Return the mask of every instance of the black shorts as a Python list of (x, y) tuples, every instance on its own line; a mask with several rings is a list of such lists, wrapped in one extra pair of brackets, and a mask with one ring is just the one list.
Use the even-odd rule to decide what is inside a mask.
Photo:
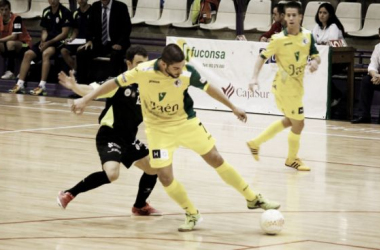
[[(40, 49), (39, 50), (39, 46), (41, 42), (38, 42), (32, 46), (31, 50), (36, 54), (36, 58), (32, 60), (35, 62), (38, 62), (42, 60), (42, 53)], [(55, 56), (58, 56), (60, 53), (60, 49), (64, 44), (60, 41), (51, 45), (50, 47), (55, 47), (56, 51), (55, 52)]]
[(96, 144), (99, 155), (102, 165), (106, 162), (110, 161), (114, 161), (123, 163), (126, 168), (130, 168), (133, 163), (134, 162), (145, 157), (145, 156), (149, 155), (149, 151), (147, 147), (143, 143), (136, 139), (134, 142), (126, 142), (122, 140), (120, 136), (115, 133), (113, 129), (105, 126), (102, 126), (99, 130), (96, 139)]

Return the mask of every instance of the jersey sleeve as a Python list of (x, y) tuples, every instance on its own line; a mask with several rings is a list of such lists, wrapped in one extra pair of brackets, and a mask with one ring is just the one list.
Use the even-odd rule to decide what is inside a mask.
[[(97, 97), (97, 99), (108, 98), (109, 98), (113, 97), (116, 93), (118, 89), (118, 88), (115, 89), (103, 95)], [(93, 83), (90, 84), (90, 85), (94, 90), (100, 87), (102, 83), (93, 82)]]
[(121, 74), (115, 78), (115, 80), (119, 87), (126, 86), (130, 85), (134, 83), (138, 83), (139, 82), (138, 80), (139, 70), (138, 68), (134, 68), (134, 69), (127, 71)]
[(309, 54), (311, 58), (312, 59), (319, 56), (319, 52), (316, 47), (315, 45), (315, 41), (313, 36), (314, 35), (310, 34), (311, 41), (310, 48), (310, 52)]
[(201, 76), (199, 72), (192, 66), (188, 65), (186, 65), (187, 70), (191, 73), (190, 80), (190, 85), (203, 90), (206, 91), (209, 85), (209, 84), (205, 78)]
[(267, 59), (276, 54), (277, 44), (277, 39), (275, 37), (277, 36), (272, 36), (272, 38), (268, 45), (266, 49), (262, 51), (260, 55), (263, 59)]
[(13, 27), (12, 34), (21, 34), (22, 32), (22, 18), (19, 16), (17, 16), (14, 21), (13, 23)]

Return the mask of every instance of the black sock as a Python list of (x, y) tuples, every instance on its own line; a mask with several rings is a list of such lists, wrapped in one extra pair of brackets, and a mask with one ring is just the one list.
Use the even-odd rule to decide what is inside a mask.
[(102, 185), (110, 183), (106, 173), (103, 171), (99, 172), (96, 172), (91, 174), (77, 184), (77, 185), (70, 189), (65, 191), (66, 192), (70, 192), (74, 197), (78, 195), (80, 193), (88, 191), (98, 187)]
[(139, 188), (134, 206), (134, 207), (141, 208), (145, 206), (147, 198), (148, 198), (152, 191), (157, 181), (157, 175), (149, 175), (145, 173), (144, 173), (141, 178), (139, 184)]

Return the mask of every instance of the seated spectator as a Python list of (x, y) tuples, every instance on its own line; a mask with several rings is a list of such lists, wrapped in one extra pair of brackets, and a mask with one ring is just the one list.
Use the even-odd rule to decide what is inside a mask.
[(40, 25), (42, 28), (41, 37), (41, 41), (33, 45), (33, 47), (26, 52), (22, 61), (19, 78), (16, 85), (11, 90), (10, 88), (9, 93), (25, 93), (25, 88), (24, 86), (26, 78), (28, 72), (32, 61), (36, 62), (42, 60), (42, 67), (41, 80), (38, 87), (30, 91), (30, 95), (46, 95), (46, 82), (50, 68), (50, 58), (58, 52), (64, 41), (67, 38), (71, 24), (71, 12), (61, 4), (59, 0), (48, 0), (50, 6), (43, 10)]
[(244, 34), (244, 26), (245, 14), (247, 9), (248, 3), (251, 1), (249, 0), (233, 0), (236, 16), (236, 40), (244, 41), (248, 41), (247, 40)]
[[(344, 28), (337, 16), (336, 16), (334, 8), (330, 3), (326, 2), (327, 3), (322, 3), (319, 7), (315, 17), (316, 24), (312, 32), (315, 42), (320, 45), (329, 45), (329, 41), (334, 40), (339, 40), (343, 39)], [(331, 106), (333, 107), (337, 105), (340, 101), (342, 97), (342, 94), (333, 82), (331, 85), (332, 101)], [(332, 75), (341, 73), (345, 67), (343, 64), (332, 64)]]
[(77, 0), (77, 4), (79, 5), (78, 9), (73, 13), (73, 28), (72, 33), (70, 37), (66, 39), (65, 43), (62, 47), (60, 51), (63, 59), (66, 63), (69, 66), (70, 70), (76, 70), (76, 62), (72, 56), (75, 55), (80, 45), (68, 45), (75, 39), (84, 39), (85, 41), (86, 35), (86, 30), (88, 26), (88, 22), (89, 16), (91, 10), (91, 6), (88, 2), (88, 0)]
[(260, 42), (269, 42), (271, 38), (272, 35), (277, 33), (281, 32), (286, 23), (284, 19), (285, 14), (284, 11), (284, 1), (282, 1), (277, 4), (275, 4), (272, 11), (273, 19), (274, 22), (271, 27), (270, 30), (263, 34), (259, 39)]
[[(373, 52), (371, 56), (370, 63), (368, 67), (368, 74), (362, 78), (360, 90), (359, 111), (359, 116), (351, 121), (351, 123), (371, 123), (371, 108), (374, 92), (375, 90), (379, 91), (380, 89), (380, 42), (375, 47)], [(380, 36), (380, 27), (379, 29), (379, 38)]]
[(112, 67), (109, 73), (110, 76), (118, 76), (124, 69), (124, 56), (131, 43), (129, 39), (132, 27), (127, 5), (126, 4), (116, 0), (99, 0), (101, 1), (94, 2), (91, 8), (89, 23), (89, 27), (86, 36), (87, 43), (80, 47), (77, 52), (77, 76), (78, 82), (85, 83), (89, 83), (93, 80), (90, 74), (91, 62), (93, 58), (101, 56), (110, 56), (110, 59)]
[(30, 48), (31, 44), (31, 38), (24, 25), (21, 17), (11, 12), (11, 3), (7, 0), (2, 0), (0, 3), (0, 34), (0, 55), (5, 59), (7, 59), (6, 69), (5, 73), (0, 79), (12, 79), (16, 76), (14, 75), (15, 69), (15, 58), (22, 58), (25, 52)]

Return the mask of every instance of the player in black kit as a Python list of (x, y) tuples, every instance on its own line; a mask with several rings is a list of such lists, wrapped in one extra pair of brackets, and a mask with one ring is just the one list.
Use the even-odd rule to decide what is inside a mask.
[[(99, 118), (100, 127), (96, 139), (97, 149), (101, 160), (103, 171), (95, 172), (91, 174), (72, 188), (65, 191), (60, 191), (57, 198), (58, 205), (65, 209), (70, 201), (74, 199), (79, 193), (85, 192), (116, 180), (119, 176), (120, 162), (128, 168), (133, 164), (144, 171), (139, 184), (139, 188), (135, 203), (132, 209), (133, 215), (162, 215), (162, 213), (148, 204), (146, 200), (155, 186), (157, 179), (157, 171), (151, 168), (149, 162), (149, 151), (147, 147), (136, 138), (138, 127), (142, 120), (141, 106), (137, 84), (133, 84), (125, 88), (119, 88), (99, 98), (106, 98), (106, 105)], [(59, 73), (59, 83), (77, 94), (83, 96), (101, 85), (97, 83), (93, 83), (89, 85), (83, 84), (77, 84), (72, 70), (69, 77), (63, 72)], [(140, 63), (148, 60), (147, 50), (140, 46), (128, 48), (126, 55), (128, 70), (132, 69)]]

